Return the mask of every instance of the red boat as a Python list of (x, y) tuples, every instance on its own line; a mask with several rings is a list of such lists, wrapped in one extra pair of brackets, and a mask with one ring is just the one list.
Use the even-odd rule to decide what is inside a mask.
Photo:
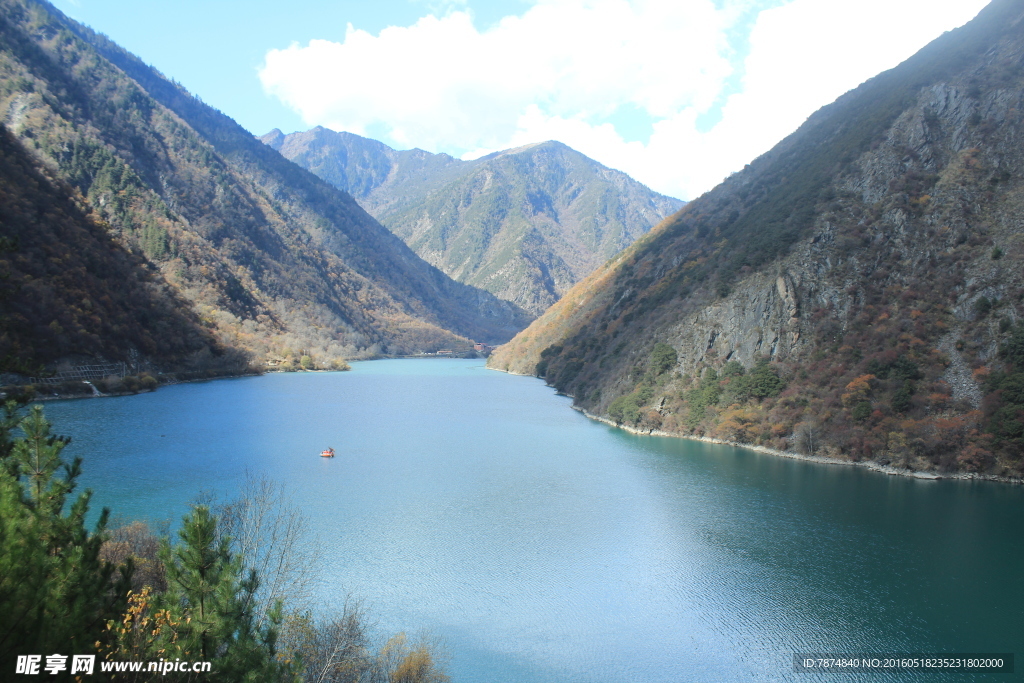
[(332, 458), (335, 456), (335, 452), (333, 448), (328, 448), (324, 450), (319, 454), (323, 457), (328, 457)]

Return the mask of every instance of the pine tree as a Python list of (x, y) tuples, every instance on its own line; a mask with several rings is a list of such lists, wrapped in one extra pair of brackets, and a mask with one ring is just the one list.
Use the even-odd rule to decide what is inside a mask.
[(120, 615), (125, 606), (131, 568), (124, 567), (119, 580), (114, 581), (115, 567), (99, 558), (108, 512), (104, 510), (93, 534), (84, 527), (91, 493), (87, 490), (66, 506), (82, 467), (78, 458), (69, 465), (59, 455), (69, 440), (53, 435), (41, 407), (36, 407), (17, 424), (25, 436), (12, 440), (11, 431), (15, 409), (8, 403), (4, 419), (0, 423), (0, 565), (0, 661), (12, 662), (17, 654), (83, 654), (95, 651), (96, 642), (107, 639), (106, 622)]
[(241, 558), (231, 554), (229, 537), (217, 533), (217, 519), (206, 506), (195, 506), (184, 519), (179, 534), (180, 543), (172, 547), (168, 541), (163, 544), (160, 557), (166, 568), (168, 589), (154, 600), (154, 609), (165, 614), (169, 628), (163, 630), (158, 644), (162, 657), (209, 661), (218, 680), (231, 681), (289, 680), (292, 676), (290, 666), (275, 657), (277, 632), (281, 619), (281, 606), (275, 606), (264, 628), (255, 627), (257, 576), (253, 570), (244, 576)]

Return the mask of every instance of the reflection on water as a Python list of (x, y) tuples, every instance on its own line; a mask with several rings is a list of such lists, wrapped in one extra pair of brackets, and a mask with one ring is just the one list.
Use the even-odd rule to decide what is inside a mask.
[[(817, 680), (791, 671), (793, 652), (1012, 652), (1024, 633), (1024, 588), (1020, 579), (1024, 490), (1009, 485), (896, 478), (853, 468), (808, 464), (734, 448), (666, 438), (637, 437), (586, 419), (539, 381), (487, 371), (478, 360), (398, 360), (357, 363), (353, 372), (277, 375), (174, 386), (141, 396), (50, 403), (46, 411), (74, 441), (66, 453), (85, 456), (84, 484), (96, 490), (95, 501), (128, 518), (177, 519), (201, 489), (230, 496), (248, 469), (283, 482), (329, 546), (321, 590), (325, 610), (351, 594), (362, 598), (385, 631), (425, 629), (445, 639), (453, 655), (450, 670), (456, 682), (615, 682), (632, 681)], [(317, 456), (329, 445), (339, 453), (332, 461)], [(869, 680), (898, 680), (875, 673)]]

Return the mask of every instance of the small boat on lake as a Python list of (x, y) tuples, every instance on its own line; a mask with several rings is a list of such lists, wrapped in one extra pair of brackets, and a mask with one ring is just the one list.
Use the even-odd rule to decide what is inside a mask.
[(320, 452), (321, 457), (328, 457), (332, 458), (335, 457), (335, 452), (333, 448), (328, 448)]

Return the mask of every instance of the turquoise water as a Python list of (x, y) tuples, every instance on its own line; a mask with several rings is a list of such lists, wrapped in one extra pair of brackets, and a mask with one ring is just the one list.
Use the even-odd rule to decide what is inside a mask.
[[(350, 594), (362, 599), (383, 631), (429, 632), (444, 639), (452, 655), (449, 670), (455, 683), (591, 683), (707, 681), (837, 680), (832, 676), (793, 673), (793, 652), (1015, 652), (1024, 637), (1024, 488), (984, 482), (923, 481), (788, 460), (735, 448), (664, 438), (636, 437), (585, 418), (538, 380), (487, 371), (478, 360), (393, 360), (357, 363), (351, 373), (284, 374), (174, 386), (138, 396), (47, 403), (46, 410), (59, 431), (74, 438), (66, 453), (85, 457), (84, 483), (95, 491), (95, 502), (126, 518), (177, 520), (200, 490), (230, 497), (249, 470), (283, 482), (328, 548), (320, 597), (326, 611)], [(838, 680), (965, 680), (952, 676), (843, 675)], [(332, 461), (316, 455), (328, 445), (339, 453)]]

